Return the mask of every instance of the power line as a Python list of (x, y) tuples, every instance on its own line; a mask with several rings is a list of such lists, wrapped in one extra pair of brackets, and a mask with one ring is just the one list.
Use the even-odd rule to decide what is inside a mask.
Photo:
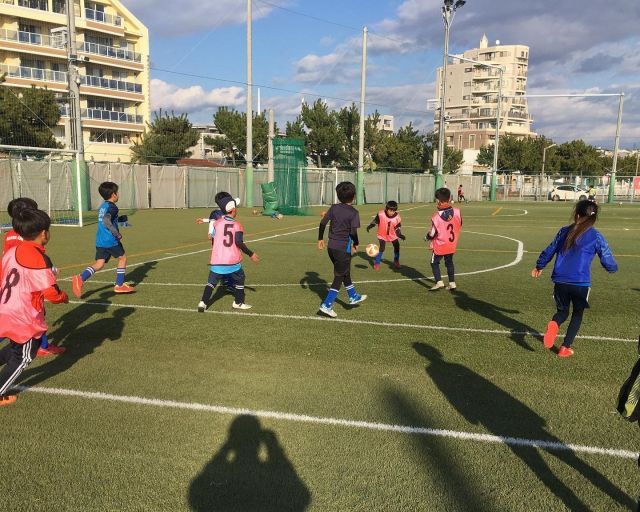
[[(304, 13), (264, 0), (254, 0), (265, 5), (291, 13), (299, 16), (304, 17), (327, 24), (336, 26), (357, 32), (361, 32), (363, 27), (355, 27), (316, 16)], [(377, 33), (369, 29), (369, 33), (377, 37), (395, 42), (399, 44), (403, 44), (407, 41), (402, 41), (383, 35)]]
[[(346, 98), (323, 94), (315, 93), (311, 91), (301, 91), (266, 85), (253, 82), (252, 86), (274, 91), (283, 92), (296, 95), (309, 96), (353, 103), (358, 103), (360, 99)], [(179, 72), (151, 66), (150, 69), (154, 71), (176, 75), (192, 78), (204, 79), (245, 86), (249, 85), (247, 82), (239, 80), (233, 80), (203, 75)], [(424, 110), (401, 108), (391, 105), (375, 103), (367, 101), (366, 105), (383, 108), (392, 108), (401, 112), (432, 115), (432, 112)]]

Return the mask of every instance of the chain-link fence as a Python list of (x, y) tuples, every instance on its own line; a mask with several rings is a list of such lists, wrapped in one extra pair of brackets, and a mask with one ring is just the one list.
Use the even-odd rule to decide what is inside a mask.
[[(603, 202), (608, 201), (610, 186), (610, 176), (580, 176), (558, 177), (535, 175), (524, 175), (517, 173), (499, 174), (497, 178), (496, 199), (500, 201), (575, 201), (588, 198), (593, 193), (598, 201)], [(640, 200), (640, 176), (616, 176), (614, 187), (614, 201), (619, 202), (632, 202)], [(482, 192), (484, 200), (489, 198), (489, 185), (484, 184)]]

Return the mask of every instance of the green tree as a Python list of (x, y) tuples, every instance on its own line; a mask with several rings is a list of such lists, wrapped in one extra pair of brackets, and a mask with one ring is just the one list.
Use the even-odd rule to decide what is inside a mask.
[(358, 108), (353, 102), (350, 107), (343, 107), (336, 115), (338, 126), (342, 133), (342, 137), (345, 142), (343, 164), (353, 166), (357, 165), (358, 160), (359, 142), (359, 134), (360, 116)]
[[(246, 148), (247, 144), (246, 135), (246, 113), (224, 107), (220, 107), (214, 116), (214, 124), (223, 135), (222, 137), (205, 137), (205, 143), (212, 146), (216, 151), (221, 151), (225, 156), (234, 160), (239, 159), (244, 162), (246, 155)], [(252, 126), (252, 137), (253, 159), (254, 163), (265, 163), (268, 158), (268, 119), (264, 113), (254, 114)]]
[(344, 154), (344, 136), (339, 127), (335, 111), (330, 112), (327, 105), (320, 98), (311, 106), (303, 104), (301, 112), (301, 117), (307, 132), (306, 139), (306, 147), (308, 155), (316, 159), (318, 167), (322, 167), (323, 160), (328, 166), (332, 163), (340, 161)]
[[(539, 174), (541, 171), (544, 148), (552, 144), (551, 140), (545, 137), (529, 137), (521, 139), (514, 136), (501, 136), (498, 158), (498, 170), (517, 170), (530, 175)], [(494, 146), (492, 145), (481, 147), (477, 162), (481, 165), (491, 168), (493, 168)], [(551, 174), (557, 171), (557, 160), (553, 157), (555, 152), (547, 151), (546, 155), (545, 172)]]
[(303, 139), (306, 141), (306, 134), (301, 116), (297, 116), (293, 122), (286, 122), (285, 134), (287, 138), (294, 138)]
[(196, 145), (199, 139), (199, 134), (188, 119), (186, 114), (179, 115), (165, 113), (161, 110), (154, 114), (154, 118), (143, 135), (140, 142), (135, 142), (131, 149), (133, 162), (156, 164), (175, 164), (178, 160), (192, 156), (188, 149)]
[(588, 144), (581, 140), (575, 140), (561, 144), (555, 148), (555, 154), (554, 159), (557, 159), (559, 167), (558, 172), (563, 175), (578, 175), (593, 176), (602, 175), (607, 171), (606, 161), (595, 147)]
[(416, 171), (422, 169), (424, 148), (424, 139), (410, 122), (407, 126), (400, 128), (396, 134), (386, 134), (380, 141), (373, 155), (374, 160), (381, 168), (390, 169)]
[(56, 126), (60, 118), (60, 109), (53, 92), (46, 89), (38, 89), (34, 87), (17, 92), (4, 86), (0, 90), (0, 144), (49, 148), (59, 148), (63, 147), (54, 137), (52, 128)]

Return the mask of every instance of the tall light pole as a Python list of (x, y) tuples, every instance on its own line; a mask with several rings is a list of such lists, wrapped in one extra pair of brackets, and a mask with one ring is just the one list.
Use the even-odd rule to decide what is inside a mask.
[[(557, 146), (556, 142), (543, 148), (543, 154), (542, 165), (541, 174), (540, 193), (541, 191), (543, 181), (544, 183), (545, 174), (546, 154), (547, 150), (556, 146)], [(541, 193), (541, 197), (542, 197), (542, 193)]]
[(466, 3), (466, 0), (457, 0), (454, 4), (454, 0), (444, 0), (444, 4), (442, 7), (442, 15), (445, 29), (444, 36), (444, 48), (442, 74), (441, 79), (439, 129), (439, 143), (438, 148), (437, 171), (435, 186), (436, 190), (442, 187), (443, 183), (443, 176), (444, 154), (446, 140), (445, 137), (445, 118), (446, 96), (446, 84), (448, 57), (449, 33), (455, 12)]
[(611, 177), (609, 185), (608, 203), (613, 203), (615, 200), (615, 186), (617, 166), (617, 162), (619, 150), (620, 133), (621, 129), (623, 107), (624, 101), (624, 93), (621, 93), (619, 99), (619, 106), (617, 119), (617, 123), (614, 147), (614, 151)]
[(247, 143), (246, 152), (245, 194), (245, 203), (247, 207), (253, 207), (253, 150), (252, 129), (253, 121), (252, 70), (252, 0), (247, 0), (247, 86), (246, 129), (246, 139)]
[(360, 205), (364, 204), (364, 178), (363, 174), (364, 170), (364, 149), (365, 127), (365, 110), (366, 88), (367, 47), (367, 36), (368, 30), (366, 26), (363, 29), (362, 52), (361, 79), (360, 113), (359, 126), (359, 143), (358, 152), (357, 185), (356, 189), (357, 195), (357, 204)]

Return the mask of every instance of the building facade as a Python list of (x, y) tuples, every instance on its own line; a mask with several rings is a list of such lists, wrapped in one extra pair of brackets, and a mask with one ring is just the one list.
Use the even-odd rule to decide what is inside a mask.
[[(499, 78), (499, 70), (454, 59), (447, 67), (445, 103), (445, 128), (446, 142), (448, 146), (471, 154), (483, 146), (492, 145), (495, 140)], [(461, 57), (494, 65), (504, 66), (502, 93), (503, 97), (501, 104), (500, 135), (510, 135), (519, 137), (536, 136), (532, 129), (532, 119), (528, 111), (527, 101), (525, 97), (528, 71), (529, 47), (524, 45), (502, 45), (498, 42), (490, 47), (486, 35), (481, 39), (479, 47), (464, 52)], [(437, 68), (437, 106), (434, 121), (434, 130), (439, 131), (443, 68)]]
[[(150, 117), (149, 37), (147, 28), (117, 0), (75, 0), (76, 41), (78, 50), (82, 124), (86, 160), (130, 162), (130, 146), (140, 138)], [(0, 0), (0, 73), (5, 73), (6, 85), (18, 88), (36, 87), (49, 89), (57, 94), (62, 116), (59, 125), (52, 128), (56, 137), (68, 148), (72, 147), (69, 108), (66, 0)]]

